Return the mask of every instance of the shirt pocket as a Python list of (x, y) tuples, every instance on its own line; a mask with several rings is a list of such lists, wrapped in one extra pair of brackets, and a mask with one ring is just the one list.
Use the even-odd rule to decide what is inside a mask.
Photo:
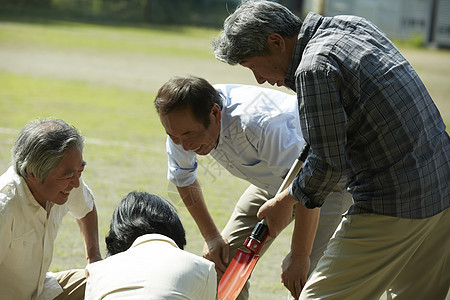
[(19, 236), (17, 236), (12, 239), (9, 251), (10, 251), (9, 255), (5, 258), (4, 264), (8, 267), (12, 269), (28, 269), (33, 266), (36, 262), (32, 262), (32, 252), (36, 250), (34, 246), (36, 242), (36, 234), (34, 230), (31, 230)]

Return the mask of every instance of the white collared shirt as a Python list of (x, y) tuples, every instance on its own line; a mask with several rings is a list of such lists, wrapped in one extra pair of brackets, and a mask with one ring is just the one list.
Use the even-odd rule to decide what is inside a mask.
[[(220, 164), (233, 175), (249, 182), (275, 195), (284, 177), (300, 153), (305, 142), (302, 137), (300, 126), (296, 96), (271, 89), (244, 85), (214, 85), (222, 96), (223, 104), (220, 137), (216, 148), (211, 151), (210, 155)], [(166, 146), (168, 157), (168, 179), (179, 187), (190, 185), (195, 181), (197, 174), (197, 159), (195, 151), (184, 151), (181, 145), (175, 145), (168, 136)], [(204, 166), (212, 170), (213, 166)]]
[(186, 251), (179, 249), (173, 240), (163, 235), (157, 234), (146, 234), (137, 238), (128, 250), (109, 257), (103, 260), (90, 264), (86, 267), (87, 280), (85, 300), (108, 299), (144, 299), (153, 300), (171, 299), (212, 300), (216, 299), (217, 279), (214, 263)]
[(52, 260), (54, 243), (63, 217), (69, 212), (76, 218), (80, 219), (93, 209), (94, 197), (87, 185), (80, 179), (80, 187), (72, 190), (66, 203), (62, 205), (54, 205), (48, 202), (45, 209), (35, 200), (24, 179), (17, 174), (11, 166), (0, 178), (0, 299), (4, 300), (13, 299), (34, 299), (43, 300), (52, 299), (62, 292), (61, 288), (55, 278), (47, 272)]

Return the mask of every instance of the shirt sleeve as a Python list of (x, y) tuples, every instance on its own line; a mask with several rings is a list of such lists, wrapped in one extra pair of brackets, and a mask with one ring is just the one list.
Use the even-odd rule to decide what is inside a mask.
[(338, 70), (327, 68), (304, 71), (296, 79), (297, 93), (299, 108), (300, 123), (304, 137), (311, 147), (308, 157), (299, 175), (294, 180), (289, 189), (292, 196), (309, 208), (320, 207), (326, 197), (341, 178), (345, 165), (345, 153), (347, 116), (341, 101), (339, 87), (340, 76)]
[[(0, 265), (1, 265), (5, 257), (7, 250), (10, 246), (12, 239), (12, 234), (13, 214), (7, 206), (8, 202), (13, 198), (16, 192), (16, 188), (11, 184), (2, 185), (0, 189)], [(6, 178), (5, 176), (1, 178)]]
[(300, 152), (305, 142), (301, 135), (298, 124), (294, 124), (294, 122), (299, 122), (299, 120), (288, 114), (280, 114), (270, 122), (264, 126), (258, 143), (258, 151), (262, 160), (266, 161), (270, 171), (277, 176), (284, 178), (295, 160), (300, 154)]
[(197, 176), (197, 158), (195, 152), (191, 151), (185, 151), (180, 145), (176, 145), (171, 139), (170, 137), (167, 137), (166, 145), (166, 149), (168, 156), (168, 169), (167, 178), (174, 184), (178, 187), (182, 187), (187, 186), (193, 183)]
[(0, 211), (0, 266), (5, 258), (5, 256), (8, 251), (7, 250), (10, 246), (12, 238), (12, 233), (11, 229), (12, 225), (12, 219), (6, 215), (5, 216), (4, 211)]
[(80, 186), (77, 188), (72, 190), (69, 196), (68, 203), (67, 201), (69, 212), (70, 214), (77, 219), (81, 219), (93, 209), (94, 203), (94, 197), (92, 192), (88, 186), (84, 182), (80, 177)]

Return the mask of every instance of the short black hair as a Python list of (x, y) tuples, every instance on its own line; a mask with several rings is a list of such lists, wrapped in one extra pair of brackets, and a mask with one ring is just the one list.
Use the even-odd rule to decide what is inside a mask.
[(160, 88), (154, 101), (154, 105), (159, 116), (164, 116), (173, 111), (189, 108), (195, 119), (199, 122), (203, 124), (205, 128), (208, 128), (210, 124), (210, 114), (213, 106), (216, 104), (222, 109), (223, 106), (222, 99), (218, 91), (206, 80), (202, 78), (194, 76), (188, 76), (184, 77), (174, 77), (170, 79)]
[(109, 233), (105, 240), (107, 248), (107, 257), (125, 251), (130, 248), (134, 241), (140, 236), (153, 233), (164, 235), (174, 240), (177, 245), (180, 249), (184, 249), (186, 242), (185, 231), (175, 209), (170, 202), (163, 198), (149, 193), (132, 191), (128, 194), (118, 205), (114, 211)]

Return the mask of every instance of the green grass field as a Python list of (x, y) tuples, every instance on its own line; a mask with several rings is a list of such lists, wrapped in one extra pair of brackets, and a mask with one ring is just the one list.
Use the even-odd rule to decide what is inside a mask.
[[(233, 83), (256, 84), (250, 72), (238, 66), (232, 67), (216, 60), (212, 54), (211, 39), (219, 33), (214, 30), (195, 28), (138, 28), (90, 25), (75, 23), (21, 23), (0, 21), (0, 172), (4, 172), (10, 164), (10, 149), (20, 128), (31, 119), (51, 116), (63, 119), (77, 127), (86, 138), (84, 157), (88, 164), (83, 175), (84, 179), (95, 193), (99, 216), (100, 243), (104, 254), (104, 240), (114, 207), (131, 190), (147, 191), (168, 198), (176, 205), (187, 232), (187, 251), (200, 254), (203, 246), (203, 241), (194, 223), (178, 197), (175, 187), (166, 180), (167, 157), (165, 151), (165, 133), (153, 108), (153, 99), (159, 87), (172, 76), (192, 74), (206, 78), (212, 83)], [(233, 177), (208, 156), (200, 158), (199, 179), (211, 212), (219, 228), (223, 228), (238, 198), (248, 184)], [(450, 119), (450, 84), (450, 51), (402, 48), (403, 53), (409, 59), (424, 81), (447, 123)], [(279, 279), (280, 263), (289, 250), (290, 226), (277, 240), (256, 267), (252, 280), (251, 299), (284, 299), (287, 294)], [(83, 244), (75, 222), (69, 215), (65, 218), (57, 239), (51, 271), (85, 267)]]

